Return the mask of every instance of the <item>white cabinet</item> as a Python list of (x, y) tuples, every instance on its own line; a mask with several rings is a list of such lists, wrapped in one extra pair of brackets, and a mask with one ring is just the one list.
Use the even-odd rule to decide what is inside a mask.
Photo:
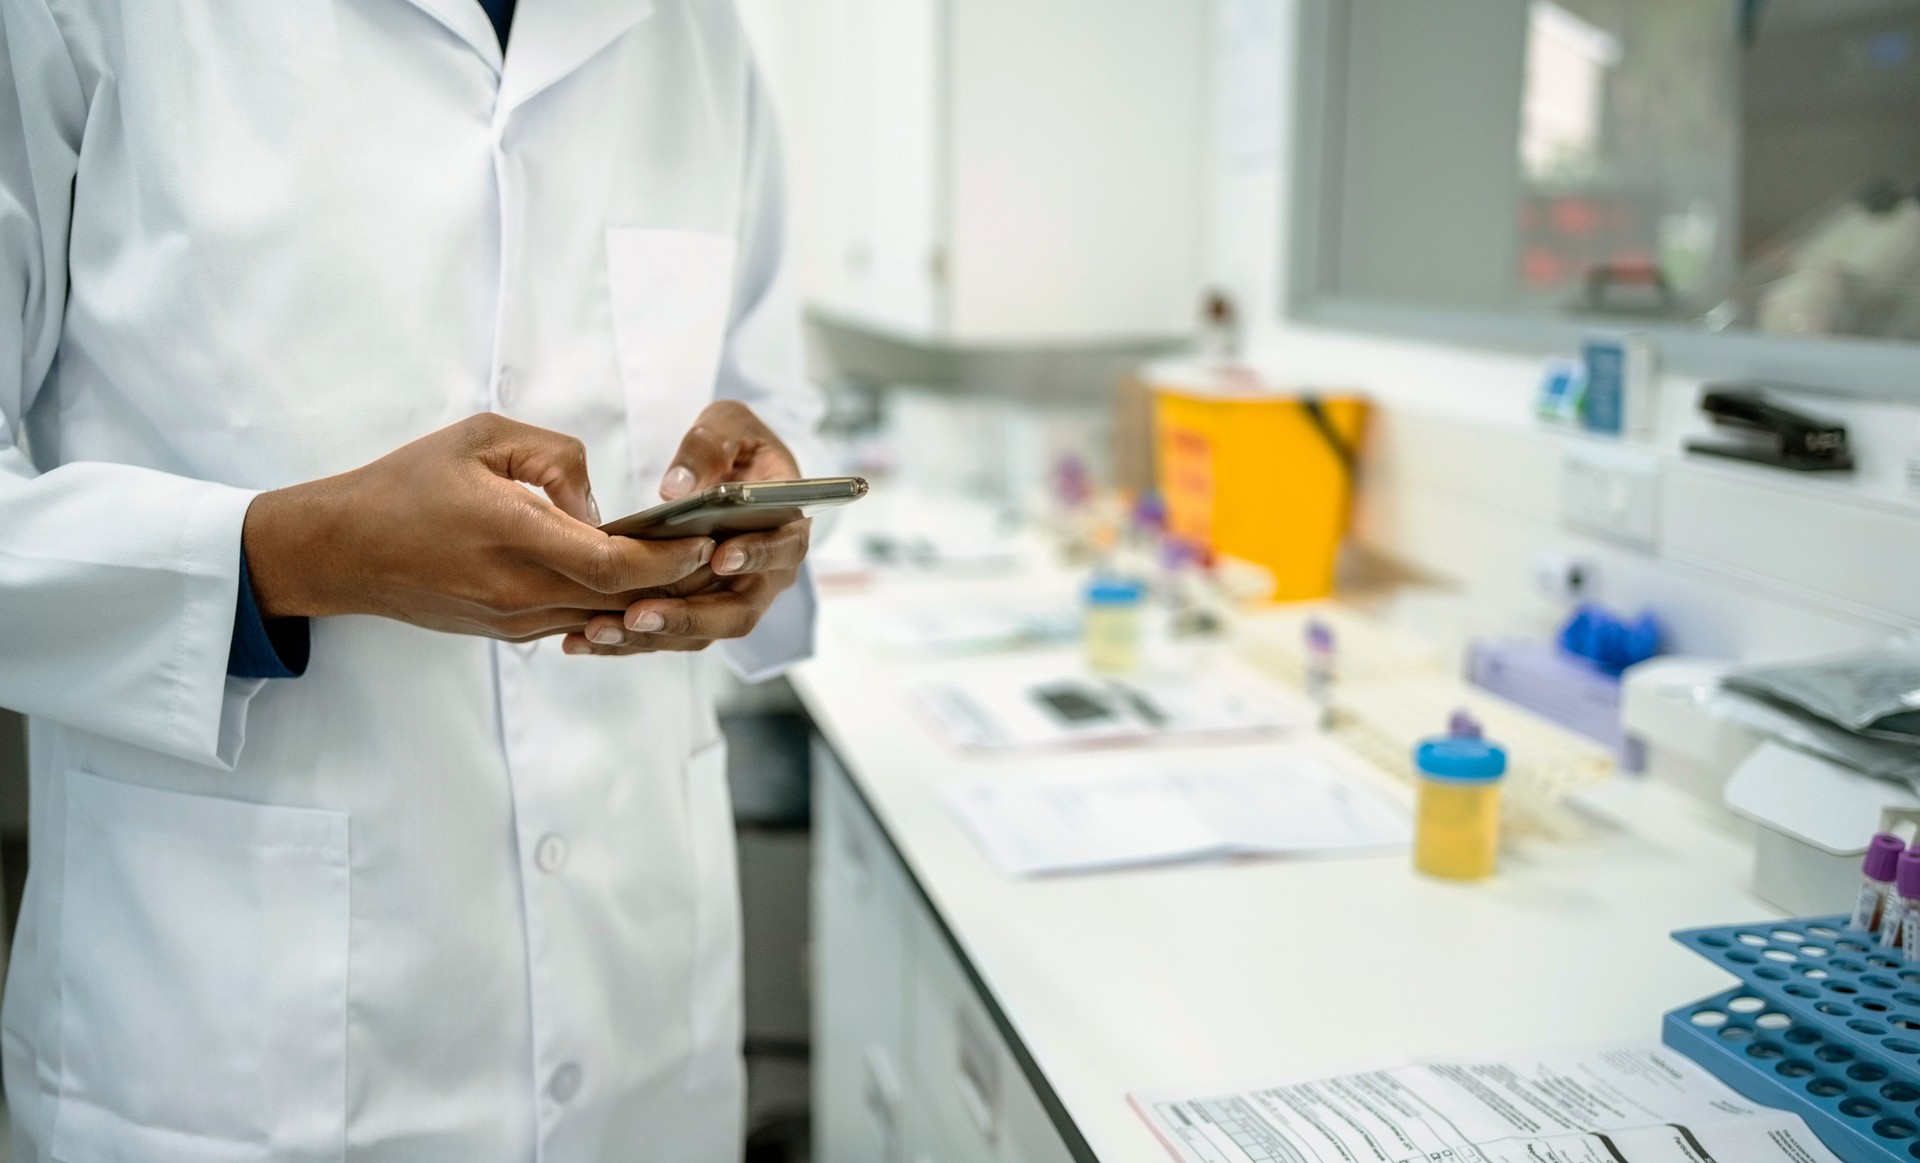
[(904, 1037), (906, 953), (902, 923), (910, 887), (886, 840), (826, 748), (816, 741), (812, 760), (815, 773), (814, 968), (814, 1157), (839, 1163), (901, 1163), (905, 1152)]
[(907, 922), (910, 966), (908, 1023), (909, 1129), (916, 1139), (931, 1138), (944, 1146), (951, 1160), (991, 1160), (997, 1163), (1071, 1163), (1072, 1158), (1014, 1057), (987, 1006), (953, 952), (944, 931), (923, 907), (911, 911)]
[(816, 841), (815, 896), (814, 1155), (835, 1163), (1071, 1163), (1072, 1157), (951, 945), (831, 751), (816, 741), (814, 753)]
[(815, 309), (848, 322), (919, 341), (987, 345), (1117, 340), (1185, 334), (1197, 318), (1200, 269), (1205, 34), (1208, 5), (1197, 0), (784, 0), (776, 17), (763, 2), (745, 6), (787, 131), (794, 250), (802, 291)]

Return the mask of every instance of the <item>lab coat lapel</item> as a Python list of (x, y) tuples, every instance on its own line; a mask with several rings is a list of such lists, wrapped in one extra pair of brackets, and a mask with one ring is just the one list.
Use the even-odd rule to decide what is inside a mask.
[[(654, 0), (521, 0), (515, 12), (497, 116), (504, 115), (583, 65), (623, 33), (654, 12)], [(477, 9), (474, 0), (464, 0)]]
[(484, 9), (476, 0), (408, 0), (468, 44), (498, 74), (502, 67), (502, 54), (497, 35)]

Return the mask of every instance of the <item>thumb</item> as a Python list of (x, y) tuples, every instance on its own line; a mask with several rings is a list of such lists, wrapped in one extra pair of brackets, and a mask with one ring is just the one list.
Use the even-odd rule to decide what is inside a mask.
[(576, 437), (497, 417), (479, 453), (481, 461), (498, 476), (542, 488), (554, 505), (570, 516), (591, 526), (601, 524), (598, 508), (592, 494), (584, 445)]

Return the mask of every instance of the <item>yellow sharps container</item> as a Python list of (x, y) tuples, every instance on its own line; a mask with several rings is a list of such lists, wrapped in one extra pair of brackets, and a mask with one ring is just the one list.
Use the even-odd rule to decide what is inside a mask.
[(1354, 462), (1365, 420), (1366, 402), (1356, 397), (1280, 393), (1253, 386), (1216, 389), (1158, 385), (1154, 388), (1155, 438), (1158, 484), (1167, 506), (1168, 528), (1176, 536), (1266, 568), (1274, 577), (1273, 599), (1287, 601), (1327, 597), (1332, 592), (1337, 552), (1348, 527), (1354, 484)]

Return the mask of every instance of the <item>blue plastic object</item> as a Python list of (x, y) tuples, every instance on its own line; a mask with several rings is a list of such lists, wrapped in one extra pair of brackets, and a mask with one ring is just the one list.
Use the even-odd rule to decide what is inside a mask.
[(1143, 583), (1132, 579), (1112, 578), (1096, 578), (1088, 586), (1085, 592), (1086, 602), (1095, 605), (1126, 605), (1139, 603), (1144, 600), (1145, 590)]
[(1561, 631), (1558, 640), (1562, 650), (1591, 662), (1604, 673), (1618, 677), (1627, 667), (1656, 656), (1661, 650), (1662, 634), (1658, 623), (1649, 612), (1643, 612), (1631, 623), (1624, 622), (1596, 604), (1582, 604)]
[(1506, 770), (1507, 758), (1503, 749), (1479, 737), (1456, 734), (1423, 742), (1415, 749), (1415, 763), (1422, 776), (1451, 782), (1474, 783), (1492, 782), (1502, 777)]
[(1797, 1113), (1834, 1154), (1849, 1163), (1887, 1163), (1920, 1160), (1920, 965), (1845, 927), (1845, 915), (1680, 931), (1674, 939), (1740, 978), (1741, 986), (1672, 1011), (1664, 1018), (1662, 1039), (1754, 1102)]

